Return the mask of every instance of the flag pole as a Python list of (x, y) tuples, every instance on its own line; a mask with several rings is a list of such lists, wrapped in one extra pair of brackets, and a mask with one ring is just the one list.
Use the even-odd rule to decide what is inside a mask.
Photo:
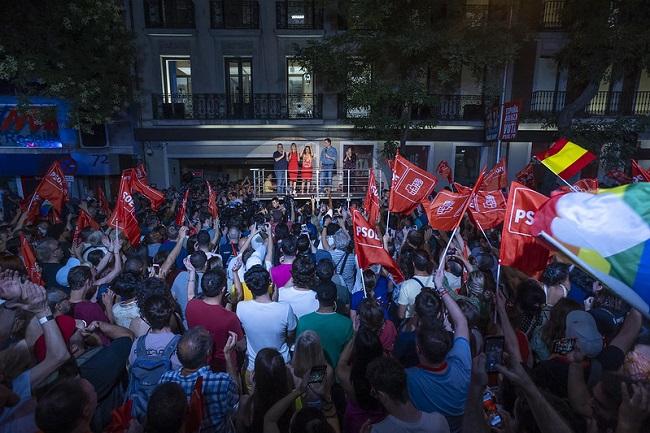
[(490, 241), (486, 234), (484, 230), (478, 221), (475, 221), (478, 227), (482, 233), (487, 242), (490, 243)]
[(565, 184), (574, 192), (578, 192), (578, 190), (566, 180), (560, 176), (556, 173), (541, 160), (539, 159), (535, 156), (533, 156), (533, 159), (540, 163), (558, 178)]
[(438, 270), (442, 269), (444, 266), (444, 258), (445, 258), (451, 243), (453, 240), (459, 228), (460, 223), (456, 228), (454, 228), (451, 235), (450, 236), (449, 240), (446, 245), (440, 258), (439, 267), (438, 265)]

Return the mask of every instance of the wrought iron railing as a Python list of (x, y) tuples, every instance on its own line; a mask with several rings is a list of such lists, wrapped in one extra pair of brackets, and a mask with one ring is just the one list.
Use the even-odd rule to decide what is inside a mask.
[(563, 16), (565, 4), (565, 1), (545, 1), (543, 6), (541, 20), (541, 25), (542, 29), (547, 30), (561, 30), (563, 27)]
[(194, 4), (192, 0), (144, 0), (144, 6), (145, 26), (151, 28), (195, 28)]
[(283, 119), (322, 119), (322, 94), (290, 94), (268, 93), (255, 93), (244, 97), (237, 101), (230, 100), (226, 94), (152, 94), (152, 110), (154, 119), (232, 120), (258, 119), (262, 120)]
[[(416, 120), (484, 120), (484, 109), (486, 97), (482, 95), (430, 95), (433, 102), (425, 104), (417, 104), (412, 106), (411, 113), (411, 119)], [(338, 99), (338, 119), (348, 119), (359, 118), (367, 116), (369, 112), (369, 108), (353, 108), (348, 105), (344, 94), (339, 94)], [(395, 115), (399, 115), (400, 107), (395, 107)]]
[[(646, 115), (650, 114), (650, 91), (628, 92), (610, 92), (604, 91), (598, 92), (585, 108), (581, 115), (594, 116), (640, 115)], [(566, 105), (566, 92), (562, 91), (534, 91), (531, 96), (530, 111), (534, 113), (556, 113), (561, 111)]]
[(295, 29), (318, 30), (323, 29), (323, 10), (318, 1), (312, 0), (307, 0), (303, 1), (276, 1), (276, 29)]
[(210, 0), (210, 7), (211, 27), (217, 29), (259, 29), (259, 5), (258, 1), (239, 0), (231, 1), (225, 0)]

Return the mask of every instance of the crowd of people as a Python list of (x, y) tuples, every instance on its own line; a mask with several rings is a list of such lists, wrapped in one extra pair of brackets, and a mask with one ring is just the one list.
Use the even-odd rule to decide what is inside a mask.
[[(431, 229), (421, 209), (410, 215), (391, 215), (389, 227), (379, 224), (386, 250), (396, 259), (405, 280), (398, 284), (381, 266), (359, 269), (354, 252), (351, 213), (361, 205), (309, 200), (305, 204), (283, 195), (264, 203), (253, 200), (250, 182), (215, 183), (220, 218), (211, 217), (207, 189), (203, 179), (190, 180), (181, 188), (189, 189), (186, 224), (177, 227), (174, 222), (182, 193), (169, 188), (164, 205), (154, 212), (144, 196), (133, 196), (142, 239), (131, 245), (120, 230), (110, 226), (95, 196), (68, 202), (58, 224), (46, 217), (27, 222), (16, 197), (3, 193), (0, 248), (0, 432), (85, 433), (89, 432), (412, 433), (446, 432), (647, 433), (650, 410), (650, 334), (647, 320), (580, 270), (556, 256), (536, 279), (509, 267), (498, 268), (499, 229), (481, 233), (466, 219), (455, 237)], [(33, 249), (43, 282), (27, 279), (21, 235)], [(296, 189), (297, 148), (286, 154), (278, 147), (277, 163), (285, 157), (292, 189)], [(82, 209), (98, 223), (100, 229), (84, 228), (76, 244), (72, 237)], [(303, 174), (313, 154), (307, 148), (301, 152)]]

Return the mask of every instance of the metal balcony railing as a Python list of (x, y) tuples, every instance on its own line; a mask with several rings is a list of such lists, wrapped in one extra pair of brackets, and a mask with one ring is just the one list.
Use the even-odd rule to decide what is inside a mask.
[(215, 29), (259, 29), (259, 5), (258, 1), (234, 0), (236, 1), (210, 0), (210, 7), (211, 27)]
[(145, 26), (149, 28), (195, 28), (194, 4), (192, 0), (144, 0), (144, 6)]
[(290, 94), (268, 93), (256, 93), (249, 95), (244, 95), (239, 99), (234, 101), (225, 94), (152, 94), (153, 119), (227, 120), (241, 120), (306, 119), (322, 119), (322, 94)]
[(311, 0), (303, 1), (276, 1), (276, 29), (288, 29), (319, 30), (323, 29), (323, 8), (319, 6), (317, 1)]
[[(646, 115), (650, 114), (650, 91), (630, 92), (608, 92), (598, 92), (586, 107), (582, 115), (587, 116), (605, 116), (628, 115)], [(556, 113), (561, 111), (566, 104), (566, 92), (562, 91), (534, 91), (531, 97), (530, 111), (534, 113)]]
[[(287, 170), (277, 172), (271, 169), (251, 169), (254, 199), (267, 199), (283, 195), (290, 195), (296, 198), (309, 198), (314, 197), (317, 201), (326, 200), (331, 195), (333, 199), (343, 199), (348, 201), (365, 198), (370, 170), (368, 168), (324, 170), (319, 168), (313, 168), (310, 175), (305, 176), (301, 169), (294, 173)], [(388, 189), (388, 185), (378, 185), (378, 192), (381, 203), (383, 190)], [(295, 186), (291, 179), (296, 178)], [(381, 176), (378, 176), (378, 181), (382, 182)], [(375, 173), (380, 171), (376, 168)]]
[(565, 2), (564, 0), (559, 1), (545, 1), (543, 6), (541, 20), (541, 26), (543, 30), (561, 30), (563, 27), (563, 17)]
[[(484, 112), (485, 100), (487, 98), (482, 95), (431, 95), (435, 102), (428, 104), (420, 104), (412, 106), (411, 115), (411, 119), (416, 120), (483, 120), (485, 116)], [(364, 117), (368, 115), (369, 109), (350, 108), (346, 101), (345, 95), (340, 94), (338, 98), (338, 119), (350, 119)], [(399, 116), (400, 107), (395, 107), (395, 115)]]

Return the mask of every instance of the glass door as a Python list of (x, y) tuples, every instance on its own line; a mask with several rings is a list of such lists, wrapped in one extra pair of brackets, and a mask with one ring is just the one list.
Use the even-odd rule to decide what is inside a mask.
[(287, 59), (287, 81), (288, 113), (290, 118), (309, 118), (313, 117), (314, 100), (313, 99), (313, 80), (310, 72), (301, 66), (297, 59)]
[(228, 109), (228, 116), (237, 119), (247, 119), (252, 118), (252, 62), (250, 58), (229, 58), (225, 60), (226, 72), (227, 99)]

